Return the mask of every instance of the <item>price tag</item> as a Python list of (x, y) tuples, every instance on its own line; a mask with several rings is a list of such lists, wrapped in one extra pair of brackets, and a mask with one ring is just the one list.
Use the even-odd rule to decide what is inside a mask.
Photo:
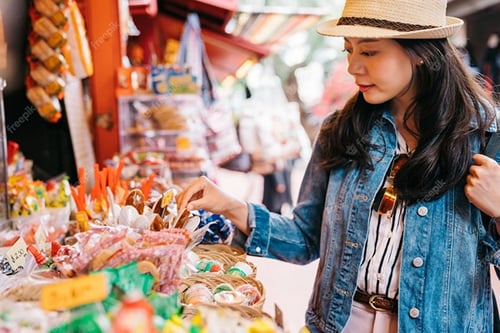
[(178, 136), (176, 140), (176, 146), (177, 150), (182, 151), (187, 150), (191, 148), (191, 142), (189, 138), (189, 137)]
[(27, 245), (23, 238), (24, 237), (19, 237), (19, 238), (15, 243), (6, 253), (6, 257), (12, 269), (12, 270), (16, 270), (18, 268), (22, 266), (24, 267), (26, 258), (28, 253), (27, 250)]
[(174, 191), (171, 189), (168, 190), (163, 194), (160, 207), (163, 208), (164, 208), (170, 204), (171, 204), (174, 198)]
[(65, 281), (44, 286), (41, 291), (41, 307), (45, 310), (49, 311), (70, 309), (82, 305), (104, 300), (108, 294), (108, 288), (105, 273), (99, 273), (70, 279)]
[(37, 247), (41, 252), (45, 252), (47, 247), (46, 236), (44, 231), (42, 227), (40, 226), (39, 226), (36, 231), (34, 236)]

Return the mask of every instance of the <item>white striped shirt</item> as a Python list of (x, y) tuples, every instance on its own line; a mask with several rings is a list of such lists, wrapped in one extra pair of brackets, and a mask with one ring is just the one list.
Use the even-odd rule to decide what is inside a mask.
[[(357, 284), (358, 288), (370, 294), (381, 294), (391, 298), (398, 298), (399, 286), (399, 279), (403, 238), (404, 222), (406, 207), (403, 203), (399, 203), (395, 209), (391, 217), (387, 215), (381, 215), (372, 209), (369, 224), (368, 235), (358, 276)], [(397, 138), (398, 142), (396, 151), (396, 155), (401, 154), (409, 154), (409, 149), (403, 137), (397, 132)], [(382, 187), (388, 186), (387, 178)]]

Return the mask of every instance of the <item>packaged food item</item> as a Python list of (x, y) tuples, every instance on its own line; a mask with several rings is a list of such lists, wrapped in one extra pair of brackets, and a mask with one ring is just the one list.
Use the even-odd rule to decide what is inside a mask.
[(37, 110), (42, 117), (50, 122), (56, 122), (60, 119), (61, 115), (61, 107), (59, 101), (56, 97), (50, 97), (43, 88), (39, 86), (28, 88), (27, 93), (28, 100), (37, 108)]
[(60, 77), (54, 74), (47, 70), (44, 66), (40, 65), (35, 65), (30, 71), (30, 76), (38, 85), (42, 86), (49, 95), (57, 95), (63, 92), (65, 85), (65, 81)]
[(151, 79), (151, 85), (152, 91), (156, 94), (165, 94), (168, 92), (167, 77), (167, 71), (166, 67), (162, 66), (153, 66), (150, 73)]
[(251, 275), (253, 271), (251, 266), (248, 264), (242, 261), (238, 262), (233, 266), (227, 270), (226, 274), (232, 275), (245, 277)]
[(35, 7), (38, 12), (47, 17), (58, 27), (64, 26), (67, 22), (67, 18), (62, 8), (57, 5), (54, 1), (50, 0), (34, 0), (33, 2)]
[(184, 295), (184, 303), (187, 304), (194, 305), (204, 303), (213, 303), (213, 295), (208, 287), (201, 283), (196, 283), (189, 287), (186, 291)]
[(49, 46), (45, 40), (41, 39), (34, 43), (31, 47), (31, 51), (33, 55), (41, 61), (48, 70), (55, 73), (59, 71), (65, 64), (65, 60), (62, 55), (57, 53)]
[(244, 295), (245, 299), (244, 298), (243, 304), (248, 306), (252, 306), (261, 300), (262, 296), (261, 292), (253, 285), (251, 284), (243, 284), (239, 286), (235, 288), (235, 290)]
[(121, 306), (113, 321), (111, 333), (127, 333), (131, 332), (152, 333), (157, 332), (153, 323), (154, 311), (152, 306), (142, 295), (134, 293), (125, 297)]
[(45, 39), (48, 44), (51, 48), (57, 48), (61, 46), (67, 42), (67, 40), (65, 32), (57, 28), (47, 17), (43, 16), (37, 18), (33, 25), (33, 31)]

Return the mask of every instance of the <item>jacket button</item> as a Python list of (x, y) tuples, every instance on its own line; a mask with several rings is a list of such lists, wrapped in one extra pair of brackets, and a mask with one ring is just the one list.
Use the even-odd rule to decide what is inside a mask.
[(423, 206), (422, 206), (418, 208), (417, 213), (419, 216), (423, 216), (422, 217), (427, 215), (428, 211), (427, 207)]
[(362, 202), (368, 201), (368, 196), (364, 195), (358, 195), (357, 199), (358, 198), (360, 201), (364, 201)]
[(418, 268), (421, 267), (422, 267), (423, 263), (423, 259), (420, 257), (415, 257), (412, 261), (413, 266)]
[(414, 319), (418, 318), (419, 316), (419, 309), (417, 308), (411, 308), (409, 312), (410, 317)]
[(260, 247), (256, 247), (255, 250), (255, 252), (260, 253), (261, 252), (261, 248)]

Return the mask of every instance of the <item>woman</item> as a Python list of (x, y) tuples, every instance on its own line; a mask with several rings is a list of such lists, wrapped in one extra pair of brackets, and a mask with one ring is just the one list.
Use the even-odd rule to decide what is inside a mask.
[(492, 159), (480, 154), (488, 132), (497, 131), (494, 106), (461, 61), (459, 55), (448, 39), (462, 24), (461, 20), (445, 16), (446, 0), (384, 0), (347, 0), (341, 19), (324, 22), (318, 29), (320, 34), (344, 37), (345, 50), (348, 54), (348, 71), (354, 78), (360, 90), (341, 111), (331, 114), (323, 123), (302, 183), (298, 200), (291, 219), (271, 213), (260, 205), (243, 202), (222, 191), (205, 178), (196, 180), (177, 196), (180, 208), (206, 209), (230, 218), (239, 230), (233, 241), (251, 254), (303, 264), (319, 258), (318, 270), (306, 316), (306, 325), (311, 332), (491, 332), (493, 319), (489, 263), (500, 265), (498, 258), (500, 224), (495, 225), (495, 219), (482, 220), (481, 213), (500, 218), (500, 192), (494, 185), (500, 183), (500, 166)]

